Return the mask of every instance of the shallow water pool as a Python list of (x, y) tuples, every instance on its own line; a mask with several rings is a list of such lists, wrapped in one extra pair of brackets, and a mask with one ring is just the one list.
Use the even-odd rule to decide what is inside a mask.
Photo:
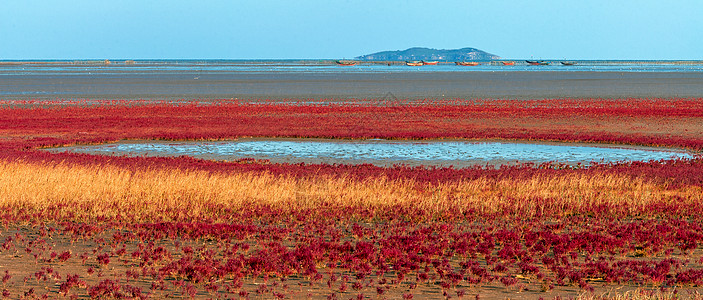
[(130, 141), (109, 144), (56, 148), (51, 151), (65, 151), (100, 154), (136, 156), (189, 156), (206, 159), (231, 160), (244, 158), (267, 159), (273, 162), (300, 163), (358, 164), (367, 163), (385, 166), (398, 164), (413, 165), (451, 166), (460, 167), (489, 164), (494, 165), (510, 164), (518, 162), (555, 162), (587, 165), (592, 162), (643, 161), (677, 158), (689, 158), (693, 156), (687, 152), (661, 148), (610, 146), (583, 144), (553, 143), (480, 142), (468, 141), (402, 141), (380, 140), (266, 139), (239, 139), (231, 141), (205, 142), (176, 142)]

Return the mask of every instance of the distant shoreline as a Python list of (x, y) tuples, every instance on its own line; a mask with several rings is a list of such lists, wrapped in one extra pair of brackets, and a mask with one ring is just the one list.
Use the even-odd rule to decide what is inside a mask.
[[(114, 59), (98, 60), (94, 59), (78, 60), (42, 60), (31, 59), (27, 60), (0, 60), (0, 65), (128, 65), (135, 64), (139, 65), (152, 64), (185, 63), (193, 62), (210, 63), (219, 63), (228, 62), (246, 64), (255, 64), (271, 62), (288, 62), (292, 63), (299, 62), (305, 65), (311, 64), (316, 65), (335, 65), (335, 59)], [(576, 62), (577, 64), (600, 65), (620, 64), (629, 65), (647, 64), (660, 65), (698, 65), (703, 64), (703, 60), (591, 60), (557, 59), (538, 59), (541, 61), (557, 64), (563, 61)], [(359, 64), (376, 65), (384, 65), (388, 64), (399, 65), (406, 63), (402, 60), (388, 60), (390, 61), (372, 60), (342, 59), (345, 61), (352, 61)], [(474, 60), (477, 62), (488, 64), (499, 64), (504, 61), (511, 61), (520, 64), (525, 64), (525, 60), (533, 60), (532, 59), (509, 59), (487, 60)], [(454, 64), (454, 61), (439, 61), (438, 64)]]
[(114, 63), (129, 64), (134, 64), (136, 61), (132, 60), (113, 61), (106, 59), (104, 60), (0, 60), (0, 65), (109, 65)]

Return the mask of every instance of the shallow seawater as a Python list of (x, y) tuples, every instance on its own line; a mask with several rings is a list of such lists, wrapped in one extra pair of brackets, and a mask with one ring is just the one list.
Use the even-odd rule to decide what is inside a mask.
[(488, 164), (497, 165), (521, 162), (555, 162), (587, 165), (592, 162), (644, 161), (677, 158), (692, 158), (691, 154), (664, 148), (600, 146), (562, 143), (554, 144), (532, 143), (450, 141), (402, 141), (380, 140), (317, 140), (240, 139), (232, 141), (206, 142), (155, 142), (151, 141), (114, 143), (110, 144), (56, 148), (51, 151), (65, 151), (100, 154), (136, 156), (190, 156), (200, 158), (220, 160), (232, 160), (244, 158), (267, 159), (273, 162), (300, 163), (359, 164), (366, 163), (387, 166), (394, 164), (462, 167)]

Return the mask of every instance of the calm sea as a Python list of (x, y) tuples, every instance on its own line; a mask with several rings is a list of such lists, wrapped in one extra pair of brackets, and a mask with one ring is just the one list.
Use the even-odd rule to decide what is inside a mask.
[(576, 65), (566, 66), (557, 61), (549, 61), (550, 65), (532, 66), (521, 60), (512, 60), (516, 65), (504, 65), (499, 62), (486, 63), (476, 66), (458, 66), (452, 63), (412, 67), (401, 62), (387, 63), (360, 63), (354, 66), (340, 66), (329, 60), (145, 60), (133, 61), (117, 60), (107, 64), (103, 61), (0, 61), (0, 99), (165, 99), (169, 100), (218, 99), (357, 99), (462, 99), (481, 98), (514, 99), (575, 98), (619, 98), (642, 97), (648, 98), (703, 97), (703, 61), (575, 61)]

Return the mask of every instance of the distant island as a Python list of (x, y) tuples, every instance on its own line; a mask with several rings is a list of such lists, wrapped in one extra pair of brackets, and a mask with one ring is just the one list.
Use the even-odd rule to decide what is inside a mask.
[(448, 49), (435, 49), (420, 47), (414, 47), (405, 50), (391, 51), (386, 51), (369, 54), (356, 57), (357, 60), (374, 61), (413, 61), (417, 60), (432, 61), (486, 61), (500, 59), (499, 56), (474, 48)]

